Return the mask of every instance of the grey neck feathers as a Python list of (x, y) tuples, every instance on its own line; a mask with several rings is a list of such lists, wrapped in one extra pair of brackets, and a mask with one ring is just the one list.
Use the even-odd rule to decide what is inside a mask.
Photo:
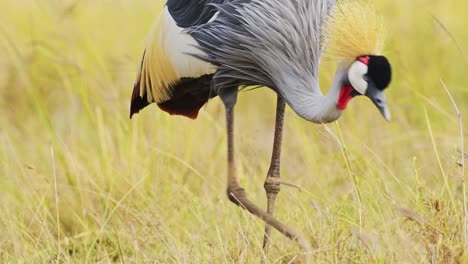
[(309, 121), (316, 123), (328, 123), (337, 120), (341, 115), (343, 111), (337, 108), (337, 104), (339, 95), (346, 78), (347, 69), (343, 67), (339, 66), (336, 72), (334, 80), (330, 89), (326, 95), (322, 94), (319, 87), (319, 83), (317, 79), (314, 80), (308, 84), (301, 81), (298, 88), (298, 81), (284, 75), (284, 88), (278, 91), (292, 109), (300, 116)]

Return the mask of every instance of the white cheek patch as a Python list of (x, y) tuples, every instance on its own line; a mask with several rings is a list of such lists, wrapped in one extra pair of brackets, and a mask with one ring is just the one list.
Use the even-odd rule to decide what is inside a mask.
[(364, 78), (365, 74), (367, 74), (368, 70), (368, 66), (363, 63), (359, 61), (357, 61), (353, 63), (349, 69), (348, 74), (348, 78), (350, 82), (350, 83), (356, 91), (363, 95), (366, 93), (368, 85), (367, 81)]

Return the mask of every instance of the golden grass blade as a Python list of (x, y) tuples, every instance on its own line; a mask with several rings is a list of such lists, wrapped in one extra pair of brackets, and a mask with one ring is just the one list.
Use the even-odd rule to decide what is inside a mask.
[(448, 193), (452, 207), (454, 210), (456, 208), (455, 203), (450, 184), (449, 183), (448, 176), (445, 171), (442, 164), (435, 140), (432, 129), (430, 119), (429, 121), (429, 116), (426, 108), (424, 108), (426, 119), (427, 125), (431, 140), (432, 144), (440, 170), (444, 180), (444, 190)]
[(467, 224), (468, 213), (467, 204), (467, 198), (465, 172), (465, 160), (464, 141), (463, 124), (463, 120), (462, 115), (459, 109), (457, 104), (443, 80), (441, 79), (440, 81), (442, 85), (450, 99), (455, 110), (457, 115), (460, 133), (460, 146), (461, 152), (460, 150), (461, 156), (460, 161), (461, 169), (462, 179), (463, 211), (463, 236), (464, 248), (467, 249), (468, 244)]

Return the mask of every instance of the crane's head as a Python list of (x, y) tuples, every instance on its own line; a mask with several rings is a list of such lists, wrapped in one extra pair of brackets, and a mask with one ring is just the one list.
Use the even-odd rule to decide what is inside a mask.
[(341, 90), (337, 105), (338, 108), (342, 110), (346, 108), (347, 103), (355, 96), (364, 95), (368, 97), (376, 106), (387, 121), (390, 121), (390, 113), (387, 106), (386, 99), (384, 91), (388, 86), (391, 80), (391, 67), (386, 57), (373, 55), (365, 55), (357, 58), (355, 62), (353, 62), (349, 68), (347, 76), (348, 80)]
[(392, 75), (391, 67), (386, 57), (380, 55), (384, 45), (385, 33), (386, 32), (383, 20), (375, 11), (374, 7), (370, 4), (365, 4), (358, 1), (339, 1), (327, 20), (327, 24), (324, 31), (324, 39), (327, 40), (329, 54), (336, 58), (348, 71), (338, 100), (337, 107), (342, 110), (345, 109), (346, 105), (353, 97), (361, 95), (367, 96), (378, 108), (386, 120), (390, 120), (390, 113), (387, 106), (384, 91), (390, 83)]

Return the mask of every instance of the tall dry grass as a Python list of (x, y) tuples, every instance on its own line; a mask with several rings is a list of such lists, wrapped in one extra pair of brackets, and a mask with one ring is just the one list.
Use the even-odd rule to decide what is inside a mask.
[[(145, 37), (157, 12), (155, 1), (145, 0), (59, 1), (5, 0), (0, 3), (0, 231), (0, 263), (86, 262), (147, 263), (256, 263), (263, 258), (261, 247), (263, 223), (231, 204), (225, 196), (225, 150), (224, 111), (218, 99), (211, 100), (196, 121), (170, 116), (151, 106), (132, 120), (127, 119), (129, 99)], [(328, 263), (416, 263), (467, 262), (463, 233), (463, 181), (459, 158), (460, 136), (457, 114), (440, 80), (447, 86), (463, 117), (468, 109), (466, 48), (468, 44), (465, 12), (468, 4), (461, 0), (398, 1), (378, 0), (375, 6), (385, 17), (389, 32), (386, 52), (394, 66), (394, 79), (388, 93), (394, 121), (386, 123), (369, 101), (361, 98), (354, 100), (339, 123), (323, 127), (304, 122), (288, 109), (286, 120), (281, 177), (302, 187), (303, 191), (283, 186), (277, 205), (278, 218), (303, 230), (313, 243), (313, 261)], [(267, 171), (273, 133), (275, 94), (263, 89), (241, 93), (236, 113), (239, 177), (249, 196), (260, 204), (266, 204), (263, 183)], [(300, 251), (293, 243), (274, 232), (268, 263), (288, 262)], [(332, 78), (333, 62), (325, 61), (321, 71), (322, 86), (327, 88)]]

